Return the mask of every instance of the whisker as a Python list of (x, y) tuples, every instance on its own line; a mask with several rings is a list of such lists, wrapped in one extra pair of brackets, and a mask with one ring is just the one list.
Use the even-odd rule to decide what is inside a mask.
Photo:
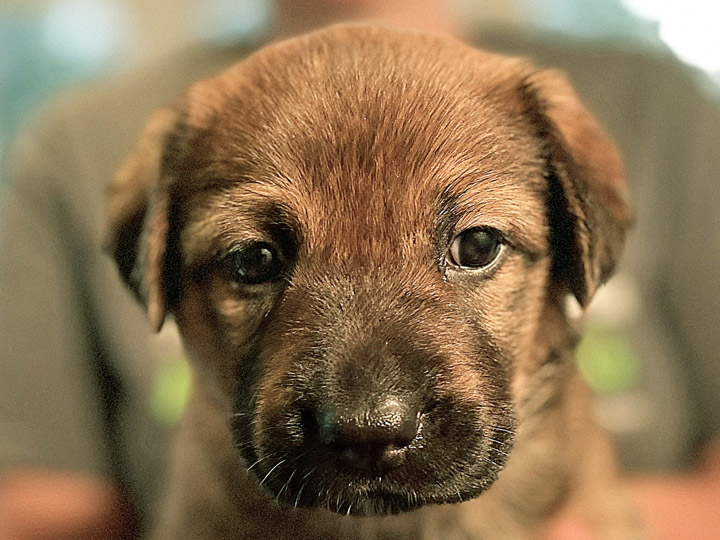
[(282, 492), (289, 487), (290, 483), (291, 483), (293, 478), (297, 471), (296, 469), (293, 469), (288, 479), (283, 485), (281, 489), (278, 492), (275, 498), (275, 502), (279, 503)]
[[(491, 447), (490, 450), (502, 454), (500, 455), (508, 456), (508, 454), (500, 449), (495, 447)], [(503, 446), (507, 446), (507, 443), (494, 439), (489, 439), (490, 441), (498, 444)]]
[(256, 460), (253, 464), (248, 467), (247, 466), (247, 471), (250, 471), (256, 466), (265, 460), (271, 457), (272, 455), (273, 454), (269, 454), (267, 455), (262, 457)]
[(488, 440), (504, 446), (509, 445), (509, 442), (507, 441), (490, 438), (488, 438)]
[(480, 459), (496, 467), (500, 467), (500, 464), (489, 458), (485, 457), (481, 457)]
[(260, 482), (261, 487), (264, 483), (272, 473), (275, 470), (287, 460), (283, 459), (282, 459), (271, 468), (265, 476)]
[(305, 488), (307, 484), (302, 484), (295, 499), (294, 504), (294, 506), (297, 510), (299, 502), (299, 501), (302, 495), (302, 493)]
[(338, 490), (338, 494), (336, 498), (336, 511), (339, 513), (341, 509), (342, 503), (341, 499), (342, 497), (342, 492)]

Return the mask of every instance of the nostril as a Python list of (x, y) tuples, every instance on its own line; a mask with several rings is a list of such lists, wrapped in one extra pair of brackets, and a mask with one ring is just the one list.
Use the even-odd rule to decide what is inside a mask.
[(346, 464), (355, 468), (377, 470), (382, 471), (399, 466), (403, 461), (406, 449), (416, 437), (419, 424), (419, 415), (404, 403), (394, 398), (390, 398), (375, 407), (369, 407), (365, 404), (354, 409), (326, 407), (319, 411), (306, 410), (301, 413), (301, 419), (307, 442), (313, 442), (320, 445), (340, 459)]
[(306, 407), (300, 410), (300, 420), (304, 436), (306, 441), (314, 441), (320, 438), (321, 434), (320, 423), (320, 417), (314, 409)]
[(396, 445), (399, 447), (403, 447), (411, 444), (418, 434), (420, 414), (414, 414), (405, 418), (398, 428)]

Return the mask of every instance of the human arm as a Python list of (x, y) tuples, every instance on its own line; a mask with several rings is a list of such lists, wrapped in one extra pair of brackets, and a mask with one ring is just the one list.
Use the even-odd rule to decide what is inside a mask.
[(106, 480), (96, 475), (46, 469), (17, 469), (0, 474), (0, 540), (112, 540), (130, 538), (132, 521), (126, 503), (118, 490)]
[(102, 355), (89, 327), (88, 301), (83, 292), (86, 241), (76, 237), (82, 215), (72, 215), (63, 181), (77, 175), (66, 154), (59, 150), (64, 140), (48, 130), (49, 120), (33, 127), (16, 146), (3, 188), (2, 209), (0, 216), (0, 379), (0, 540), (31, 540), (67, 538), (126, 538), (129, 512), (114, 482), (106, 444), (108, 403), (98, 382)]

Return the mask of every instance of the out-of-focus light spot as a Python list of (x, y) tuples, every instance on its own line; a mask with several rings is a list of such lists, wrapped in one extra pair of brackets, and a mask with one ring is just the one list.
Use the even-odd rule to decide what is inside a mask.
[(660, 22), (660, 37), (684, 60), (710, 72), (720, 71), (720, 3), (717, 7), (713, 6), (717, 12), (707, 19), (699, 18), (693, 21), (677, 19), (671, 19)]
[(662, 9), (662, 0), (622, 0), (623, 4), (631, 11), (637, 15), (644, 18), (654, 20), (659, 20)]
[(638, 383), (640, 376), (640, 362), (629, 335), (622, 330), (599, 327), (588, 327), (582, 340), (577, 349), (577, 362), (580, 373), (594, 392), (601, 395), (628, 391)]
[(261, 38), (266, 32), (272, 16), (272, 2), (268, 0), (209, 0), (198, 5), (191, 24), (193, 33), (201, 39), (219, 42), (253, 41)]
[(43, 27), (43, 37), (48, 50), (61, 59), (67, 61), (82, 64), (91, 69), (97, 69), (109, 63), (119, 55), (123, 42), (129, 38), (130, 17), (125, 8), (115, 0), (55, 0), (49, 4), (44, 14)]
[(154, 418), (163, 425), (172, 426), (178, 423), (184, 412), (190, 396), (192, 376), (188, 364), (182, 356), (166, 357), (164, 362), (158, 366), (152, 384), (150, 403), (151, 412)]
[(586, 38), (633, 40), (655, 40), (657, 36), (657, 25), (645, 19), (631, 15), (621, 0), (523, 0), (523, 13), (517, 15), (522, 17), (533, 27)]
[(629, 10), (645, 18), (659, 21), (659, 37), (683, 60), (709, 72), (720, 72), (720, 3), (703, 0), (687, 0), (680, 2), (673, 0), (622, 0)]

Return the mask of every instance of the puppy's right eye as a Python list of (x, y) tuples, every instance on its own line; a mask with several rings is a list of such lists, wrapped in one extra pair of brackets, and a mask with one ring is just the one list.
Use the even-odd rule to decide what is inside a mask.
[(271, 244), (259, 241), (252, 241), (243, 245), (229, 253), (227, 257), (228, 268), (231, 280), (241, 284), (252, 285), (275, 281), (282, 277), (284, 269), (284, 263), (281, 255)]
[(455, 237), (448, 253), (447, 259), (449, 263), (457, 267), (468, 269), (480, 269), (490, 267), (498, 258), (502, 249), (502, 239), (499, 232), (489, 228), (475, 227), (462, 232)]

